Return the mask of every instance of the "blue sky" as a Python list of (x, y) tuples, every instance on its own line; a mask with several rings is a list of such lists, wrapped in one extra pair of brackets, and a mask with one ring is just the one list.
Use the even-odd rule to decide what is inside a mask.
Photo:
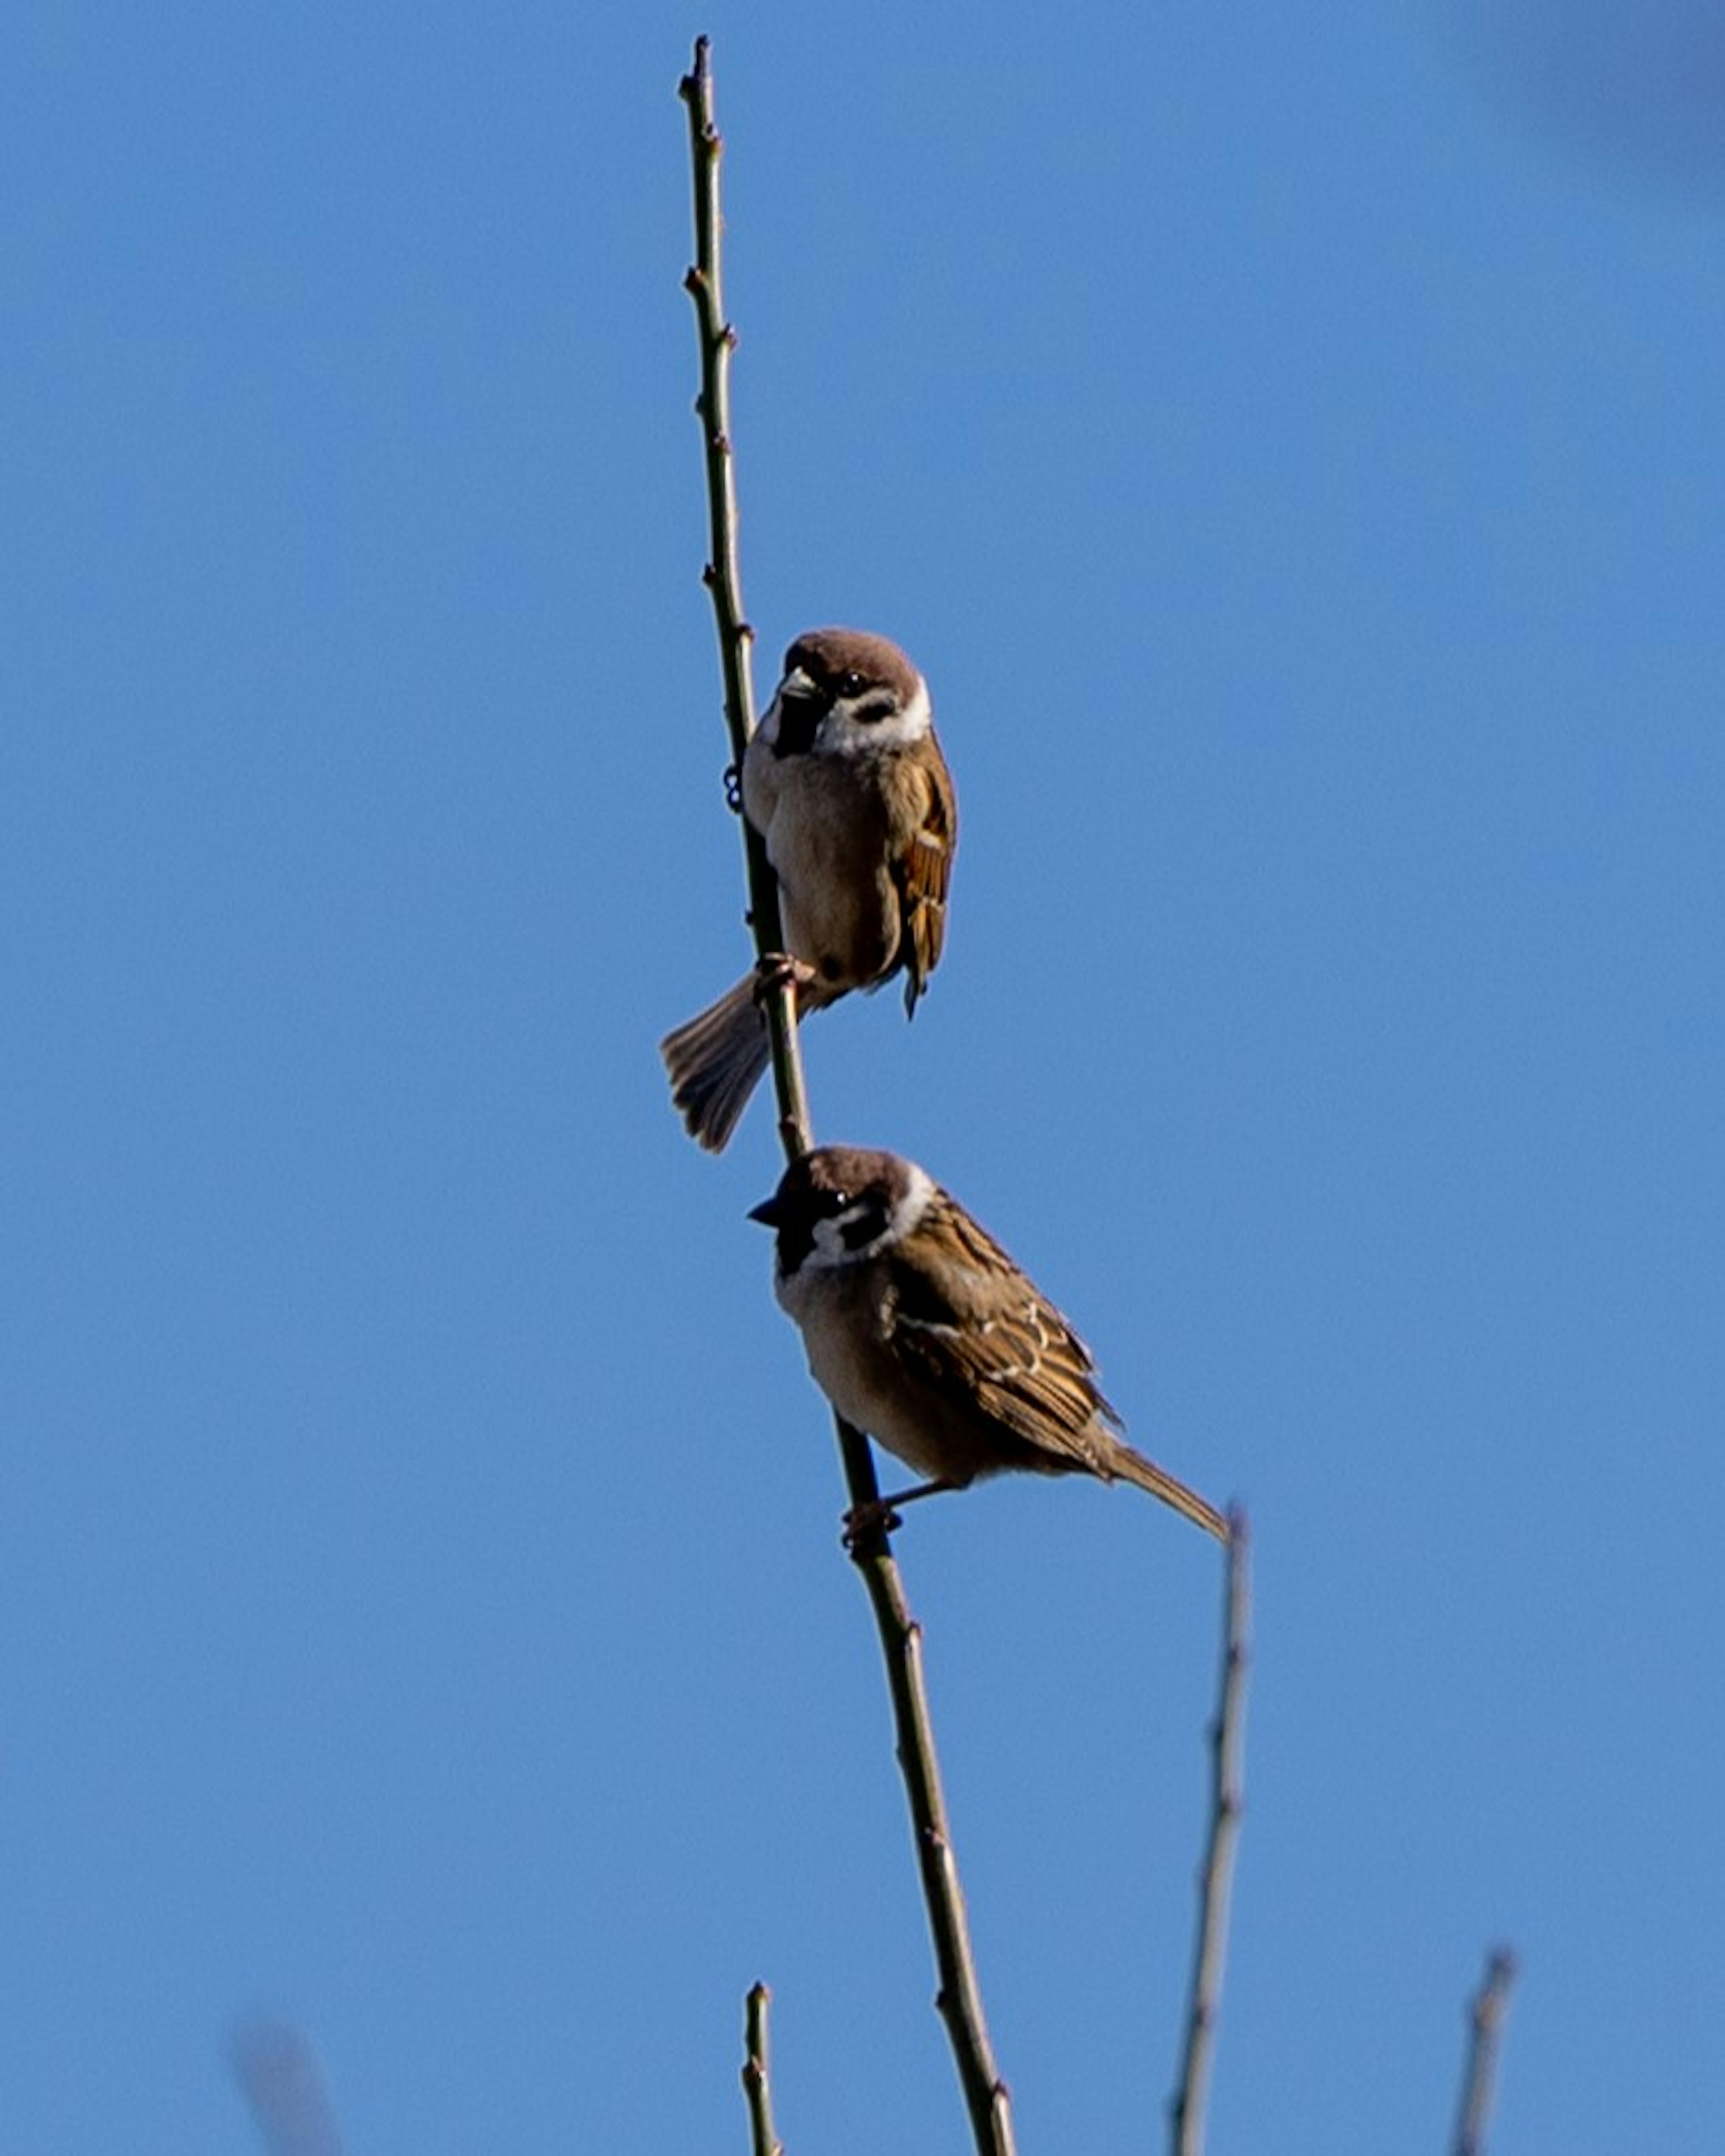
[[(1522, 1955), (1493, 2148), (1696, 2149), (1717, 2141), (1725, 167), (1716, 116), (1725, 44), (1677, 0), (1517, 18), (1484, 3), (1337, 10), (27, 7), (0, 33), (0, 1863), (10, 2145), (44, 2155), (254, 2146), (227, 2046), (252, 2016), (309, 2031), (353, 2150), (746, 2146), (737, 2091), (742, 1995), (774, 1989), (779, 2127), (793, 2149), (947, 2148), (961, 2140), (867, 1609), (837, 1544), (842, 1488), (825, 1421), (744, 1212), (777, 1173), (769, 1116), (716, 1163), (689, 1147), (668, 1109), (657, 1036), (740, 970), (747, 955), (710, 626), (688, 301), (688, 187), (679, 77), (696, 31), (716, 39), (748, 601), (768, 687), (793, 634), (834, 619), (896, 636), (927, 672), (963, 808), (947, 958), (911, 1029), (892, 996), (822, 1018), (808, 1040), (823, 1136), (888, 1144), (922, 1160), (1001, 1236), (1090, 1337), (1135, 1439), (1255, 1525), (1259, 1636), (1213, 2148), (1429, 2150), (1443, 2145), (1484, 1949)], [(902, 1539), (999, 2051), (1027, 2150), (1155, 2145), (1171, 2082), (1201, 1825), (1219, 1588), (1214, 1553), (1132, 1493), (995, 1485), (913, 1514)]]

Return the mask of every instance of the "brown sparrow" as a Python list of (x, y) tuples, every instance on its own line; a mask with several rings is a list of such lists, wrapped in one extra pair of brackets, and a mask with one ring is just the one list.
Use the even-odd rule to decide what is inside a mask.
[(778, 1301), (801, 1328), (812, 1375), (838, 1411), (927, 1480), (883, 1502), (889, 1507), (1009, 1469), (1125, 1480), (1144, 1488), (1225, 1543), (1229, 1526), (1212, 1506), (1121, 1439), (1119, 1416), (1097, 1389), (1089, 1350), (1014, 1261), (952, 1197), (916, 1165), (888, 1152), (824, 1146), (788, 1167), (774, 1194), (748, 1216), (777, 1229), (775, 1286)]
[[(804, 634), (787, 651), (783, 677), (743, 757), (740, 782), (744, 814), (763, 839), (779, 886), (787, 957), (797, 985), (798, 1015), (824, 1008), (853, 989), (872, 989), (903, 970), (907, 1014), (911, 1014), (941, 955), (957, 815), (952, 780), (933, 729), (927, 684), (906, 655), (887, 639), (854, 630), (829, 628)], [(770, 1057), (758, 975), (752, 973), (660, 1044), (676, 1103), (691, 1134), (710, 1152), (723, 1149)]]

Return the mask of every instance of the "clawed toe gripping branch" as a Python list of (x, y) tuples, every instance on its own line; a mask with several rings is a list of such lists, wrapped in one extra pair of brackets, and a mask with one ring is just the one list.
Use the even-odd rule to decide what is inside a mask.
[(782, 951), (762, 953), (757, 960), (757, 998), (764, 1004), (770, 1001), (776, 991), (788, 988), (793, 990), (811, 984), (819, 978), (814, 968), (793, 955)]
[(902, 1525), (902, 1518), (888, 1501), (881, 1497), (869, 1504), (854, 1507), (842, 1517), (842, 1545), (854, 1558), (865, 1560), (877, 1551), (885, 1554), (888, 1537)]

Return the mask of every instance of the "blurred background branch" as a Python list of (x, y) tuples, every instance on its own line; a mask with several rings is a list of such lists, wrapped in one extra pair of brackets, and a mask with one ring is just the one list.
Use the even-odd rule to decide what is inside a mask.
[(342, 2156), (342, 2142), (318, 2063), (305, 2035), (297, 2027), (260, 2021), (237, 2030), (230, 2046), (231, 2063), (268, 2156)]
[(1210, 1823), (1207, 1849), (1199, 1876), (1199, 1912), (1180, 2083), (1170, 2106), (1173, 2156), (1199, 2156), (1204, 2146), (1205, 2106), (1213, 2065), (1226, 1949), (1232, 1871), (1243, 1806), (1244, 1723), (1250, 1625), (1248, 1523), (1243, 1510), (1230, 1512), (1224, 1601), (1223, 1645), (1216, 1717), (1212, 1727), (1213, 1768)]
[(1454, 2156), (1483, 2156), (1486, 2133), (1494, 2097), (1498, 2056), (1510, 1992), (1517, 1972), (1513, 1953), (1500, 1947), (1489, 1955), (1481, 1984), (1470, 2003), (1468, 2012), (1470, 2037), (1454, 2144)]

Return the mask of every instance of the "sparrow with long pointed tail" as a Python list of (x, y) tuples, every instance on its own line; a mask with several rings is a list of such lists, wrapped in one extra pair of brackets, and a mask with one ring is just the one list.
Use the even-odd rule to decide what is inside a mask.
[(776, 1230), (775, 1287), (779, 1303), (801, 1329), (812, 1376), (841, 1416), (908, 1465), (924, 1481), (881, 1502), (888, 1507), (1006, 1471), (1087, 1475), (1137, 1484), (1225, 1543), (1229, 1524), (1214, 1507), (1123, 1440), (1120, 1418), (1097, 1387), (1091, 1355), (1064, 1317), (969, 1213), (917, 1165), (889, 1152), (824, 1146), (797, 1159), (751, 1218)]

